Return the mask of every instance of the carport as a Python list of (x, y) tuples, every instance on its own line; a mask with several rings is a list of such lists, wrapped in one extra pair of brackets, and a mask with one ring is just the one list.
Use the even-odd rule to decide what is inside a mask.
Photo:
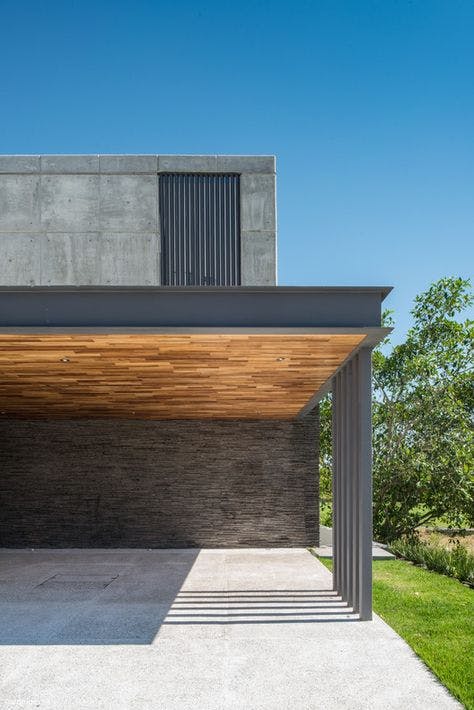
[[(362, 619), (371, 619), (371, 349), (388, 334), (381, 326), (381, 303), (390, 289), (381, 287), (354, 288), (276, 287), (76, 287), (0, 288), (0, 409), (2, 422), (68, 420), (212, 421), (232, 423), (250, 421), (306, 421), (317, 410), (318, 402), (331, 390), (333, 396), (334, 588)], [(315, 517), (306, 522), (315, 526)]]

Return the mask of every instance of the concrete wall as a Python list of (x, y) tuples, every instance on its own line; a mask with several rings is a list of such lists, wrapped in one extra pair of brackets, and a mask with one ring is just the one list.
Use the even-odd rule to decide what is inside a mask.
[(159, 421), (64, 421), (54, 422), (0, 421), (0, 547), (149, 547), (222, 546), (314, 546), (318, 541), (318, 421), (316, 415), (300, 420), (275, 422), (269, 421)]
[(64, 155), (21, 156), (0, 156), (0, 285), (160, 285), (160, 226), (158, 184), (160, 172), (241, 173), (241, 256), (243, 285), (273, 285), (276, 281), (275, 159), (271, 156)]

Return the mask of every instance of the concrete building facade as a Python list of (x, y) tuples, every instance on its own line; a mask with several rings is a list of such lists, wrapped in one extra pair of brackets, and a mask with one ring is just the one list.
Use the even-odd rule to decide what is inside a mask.
[(240, 196), (239, 242), (241, 265), (241, 285), (274, 285), (276, 281), (276, 237), (275, 158), (271, 156), (178, 156), (156, 155), (63, 155), (0, 156), (0, 227), (1, 285), (46, 286), (72, 285), (161, 286), (161, 222), (159, 188), (160, 176), (172, 174), (205, 175), (238, 175)]

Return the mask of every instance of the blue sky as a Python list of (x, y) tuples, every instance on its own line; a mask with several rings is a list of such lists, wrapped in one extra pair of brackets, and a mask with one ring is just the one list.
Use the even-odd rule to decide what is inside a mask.
[(366, 0), (258, 1), (94, 0), (29, 2), (0, 0), (3, 60), (0, 67), (0, 153), (258, 153), (278, 155), (279, 284), (392, 285), (396, 288), (386, 303), (396, 311), (399, 339), (409, 324), (408, 312), (414, 295), (443, 275), (472, 276), (474, 257), (474, 4), (471, 0)]

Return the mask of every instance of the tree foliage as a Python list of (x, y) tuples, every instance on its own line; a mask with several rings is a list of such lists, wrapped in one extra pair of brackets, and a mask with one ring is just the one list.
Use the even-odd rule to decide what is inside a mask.
[[(419, 526), (442, 517), (447, 524), (460, 525), (474, 523), (474, 428), (474, 322), (468, 319), (462, 321), (458, 318), (473, 300), (469, 281), (458, 278), (444, 278), (435, 283), (424, 293), (416, 297), (412, 311), (413, 323), (403, 344), (397, 345), (387, 354), (390, 344), (389, 339), (373, 352), (373, 436), (374, 534), (380, 541), (389, 541), (413, 532)], [(321, 407), (321, 491), (322, 498), (330, 496), (330, 462), (331, 438), (330, 402), (325, 400)], [(392, 318), (387, 312), (385, 322)]]

